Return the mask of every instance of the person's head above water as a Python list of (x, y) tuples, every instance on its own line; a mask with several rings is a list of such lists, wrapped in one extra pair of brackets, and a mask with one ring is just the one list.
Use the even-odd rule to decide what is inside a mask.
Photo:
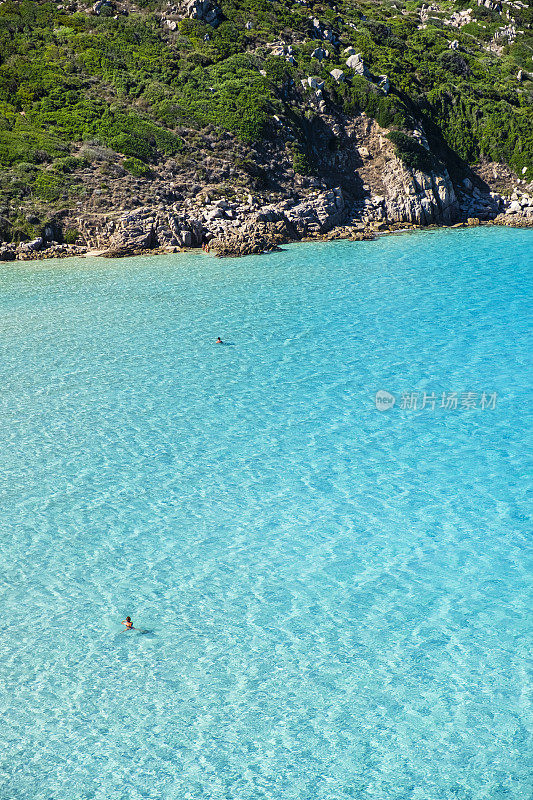
[(129, 622), (127, 623), (131, 622), (131, 617), (129, 616), (126, 617), (126, 622)]
[(221, 336), (217, 337), (216, 343), (223, 343), (220, 337)]

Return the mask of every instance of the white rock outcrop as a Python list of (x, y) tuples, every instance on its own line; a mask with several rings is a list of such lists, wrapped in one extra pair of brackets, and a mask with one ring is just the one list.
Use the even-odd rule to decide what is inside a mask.
[(185, 16), (191, 19), (196, 19), (214, 27), (218, 25), (222, 18), (222, 13), (220, 8), (214, 0), (189, 0), (185, 3), (184, 12)]
[(363, 61), (362, 54), (358, 53), (350, 56), (346, 61), (346, 66), (353, 70), (357, 74), (361, 75), (365, 77), (370, 78), (370, 73)]

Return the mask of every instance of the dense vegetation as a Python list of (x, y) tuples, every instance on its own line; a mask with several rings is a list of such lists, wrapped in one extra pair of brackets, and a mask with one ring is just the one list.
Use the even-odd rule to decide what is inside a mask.
[[(464, 3), (445, 0), (421, 29), (420, 2), (397, 0), (366, 1), (340, 0), (335, 7), (310, 0), (221, 0), (222, 22), (215, 28), (197, 20), (181, 18), (175, 31), (164, 23), (168, 8), (161, 0), (140, 0), (140, 5), (104, 4), (96, 15), (90, 7), (69, 11), (56, 3), (6, 0), (0, 7), (0, 215), (13, 217), (13, 210), (25, 196), (53, 205), (83, 197), (84, 187), (77, 175), (105, 147), (130, 175), (149, 179), (155, 164), (181, 153), (184, 131), (209, 124), (228, 131), (247, 144), (282, 135), (293, 149), (296, 171), (312, 170), (306, 155), (302, 121), (312, 119), (315, 112), (301, 81), (311, 75), (324, 81), (327, 102), (348, 115), (364, 110), (382, 125), (400, 131), (392, 136), (398, 153), (408, 165), (429, 168), (428, 155), (407, 135), (422, 119), (435, 154), (451, 153), (470, 164), (484, 158), (508, 163), (516, 171), (533, 179), (532, 83), (527, 70), (533, 70), (532, 12), (529, 7), (513, 11), (519, 31), (515, 43), (500, 39), (501, 53), (487, 47), (508, 18), (483, 6), (474, 8), (471, 22), (458, 30), (443, 24), (453, 11), (466, 7)], [(362, 54), (372, 76), (370, 80), (349, 70), (343, 50), (350, 45)], [(311, 17), (334, 32), (335, 42), (317, 40)], [(271, 54), (272, 42), (292, 44), (292, 58)], [(384, 94), (374, 77), (387, 74), (390, 82), (390, 93)], [(328, 53), (321, 63), (310, 55), (317, 45)], [(338, 84), (329, 73), (339, 67), (348, 79)], [(450, 50), (450, 40), (458, 39), (459, 49)], [(24, 235), (24, 225), (19, 221), (19, 235)]]

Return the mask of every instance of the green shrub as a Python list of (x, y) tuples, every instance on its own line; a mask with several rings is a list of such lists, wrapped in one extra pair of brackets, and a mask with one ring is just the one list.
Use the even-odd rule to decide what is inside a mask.
[(39, 230), (25, 219), (19, 216), (13, 221), (7, 236), (7, 240), (16, 243), (18, 243), (36, 238), (39, 234)]
[(27, 180), (32, 181), (35, 179), (36, 174), (40, 169), (34, 164), (29, 163), (25, 162), (19, 162), (16, 166), (14, 171), (16, 175)]
[(431, 156), (426, 149), (422, 147), (416, 139), (400, 131), (393, 131), (386, 136), (395, 146), (395, 150), (396, 154), (407, 167), (424, 172), (430, 172), (433, 166)]
[(204, 123), (211, 123), (231, 131), (244, 141), (252, 143), (261, 139), (265, 134), (274, 99), (266, 81), (259, 73), (254, 59), (247, 55), (239, 54), (231, 57), (206, 69), (196, 68), (179, 81), (177, 96), (180, 106), (189, 117)]
[(124, 160), (123, 165), (128, 172), (136, 177), (150, 177), (152, 173), (151, 169), (142, 161), (136, 158), (132, 157)]
[(110, 139), (109, 144), (114, 150), (126, 156), (131, 156), (134, 160), (147, 161), (154, 160), (155, 152), (154, 148), (150, 145), (146, 139), (134, 134), (124, 132)]
[(394, 95), (387, 96), (377, 87), (361, 76), (354, 76), (350, 85), (344, 84), (334, 88), (342, 99), (341, 101), (347, 113), (359, 113), (363, 111), (374, 119), (383, 127), (407, 127), (408, 123), (409, 113), (407, 109), (400, 99)]
[(101, 7), (99, 14), (99, 16), (104, 17), (111, 17), (115, 14), (115, 10), (113, 6), (109, 3), (104, 3)]
[(28, 131), (16, 129), (14, 130), (0, 130), (0, 165), (6, 167), (22, 162), (44, 163), (50, 161), (55, 157), (63, 155), (69, 146), (54, 137), (49, 136), (40, 131)]
[(263, 67), (267, 74), (266, 77), (276, 85), (281, 85), (293, 76), (293, 71), (290, 65), (282, 58), (278, 56), (272, 56), (265, 60)]
[(293, 151), (293, 157), (292, 161), (294, 170), (297, 174), (304, 175), (312, 174), (312, 168), (307, 155), (302, 146), (298, 144), (294, 144), (292, 149)]
[(454, 75), (462, 77), (467, 77), (470, 73), (470, 69), (468, 63), (460, 53), (452, 50), (448, 50), (440, 54), (439, 59), (442, 67)]
[(37, 176), (34, 183), (34, 192), (40, 200), (51, 202), (57, 201), (62, 195), (66, 188), (65, 180), (61, 177), (50, 172), (40, 172)]
[(64, 243), (69, 244), (74, 244), (78, 240), (80, 235), (78, 231), (75, 229), (70, 228), (65, 231), (63, 235), (63, 239)]
[(53, 164), (53, 169), (60, 173), (64, 173), (68, 174), (73, 172), (84, 165), (83, 160), (72, 156), (67, 156), (67, 157), (55, 160)]

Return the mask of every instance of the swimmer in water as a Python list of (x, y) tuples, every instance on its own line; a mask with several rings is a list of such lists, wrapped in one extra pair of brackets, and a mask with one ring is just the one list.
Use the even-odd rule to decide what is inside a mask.
[(134, 627), (130, 616), (127, 616), (125, 620), (120, 623), (125, 625), (125, 630), (129, 630), (134, 629)]
[(220, 337), (217, 337), (216, 343), (219, 344), (223, 344), (223, 342)]

